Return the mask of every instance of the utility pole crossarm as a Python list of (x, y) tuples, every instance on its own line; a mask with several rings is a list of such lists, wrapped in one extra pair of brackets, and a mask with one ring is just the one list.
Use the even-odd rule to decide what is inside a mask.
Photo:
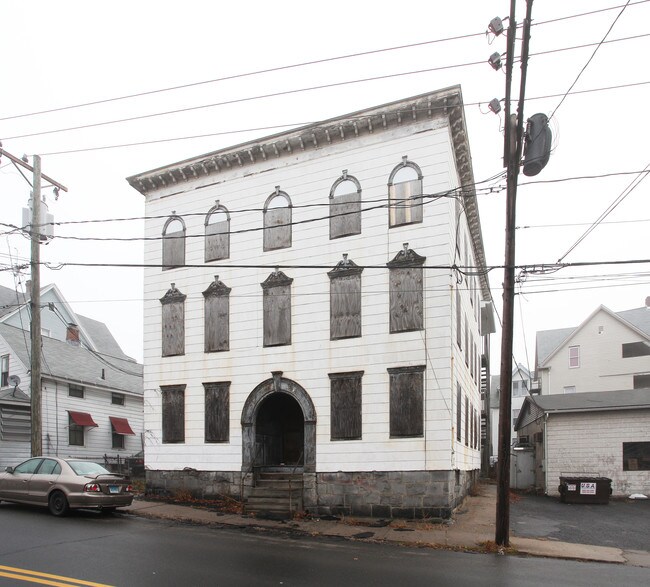
[[(11, 161), (17, 165), (19, 165), (24, 168), (33, 173), (34, 173), (34, 167), (30, 165), (21, 159), (15, 156), (8, 152), (0, 146), (0, 157), (5, 156)], [(41, 173), (41, 177), (46, 180), (52, 185), (62, 191), (68, 192), (68, 188), (62, 184), (56, 181), (45, 174)]]

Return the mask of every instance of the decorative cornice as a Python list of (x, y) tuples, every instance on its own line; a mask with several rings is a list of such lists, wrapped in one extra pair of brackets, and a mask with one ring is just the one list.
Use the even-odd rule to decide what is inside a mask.
[(171, 287), (166, 293), (160, 300), (161, 304), (165, 305), (180, 302), (184, 302), (187, 296), (183, 294), (175, 287), (175, 283), (171, 283)]
[(328, 277), (331, 279), (347, 276), (359, 275), (363, 272), (363, 268), (358, 266), (352, 261), (348, 259), (348, 254), (344, 253), (343, 258), (333, 269), (328, 272)]
[(230, 294), (232, 288), (228, 287), (222, 282), (219, 280), (219, 276), (216, 274), (214, 281), (210, 284), (206, 290), (202, 292), (205, 298), (212, 297), (224, 297)]
[(263, 289), (267, 289), (275, 287), (290, 285), (293, 281), (293, 278), (289, 278), (288, 276), (278, 269), (277, 268), (274, 272), (269, 275), (265, 281), (260, 284)]
[(427, 258), (417, 254), (413, 250), (408, 248), (408, 243), (404, 243), (403, 248), (393, 259), (386, 264), (388, 268), (412, 267), (417, 266), (422, 266)]

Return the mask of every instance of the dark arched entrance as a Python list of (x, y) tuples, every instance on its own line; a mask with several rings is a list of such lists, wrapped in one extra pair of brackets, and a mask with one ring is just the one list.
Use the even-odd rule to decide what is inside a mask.
[(255, 466), (302, 466), (304, 461), (304, 416), (298, 402), (288, 394), (280, 392), (271, 394), (262, 401), (257, 413), (256, 421), (255, 450)]
[(242, 472), (245, 476), (252, 471), (253, 467), (263, 463), (270, 466), (285, 464), (290, 467), (298, 465), (303, 467), (304, 472), (311, 473), (315, 472), (316, 456), (316, 415), (313, 403), (305, 390), (297, 383), (282, 376), (282, 372), (272, 372), (272, 377), (258, 385), (247, 398), (242, 411)]

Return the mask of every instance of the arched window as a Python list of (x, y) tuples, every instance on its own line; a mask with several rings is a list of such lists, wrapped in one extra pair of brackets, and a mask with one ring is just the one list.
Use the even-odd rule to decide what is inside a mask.
[(333, 185), (330, 192), (330, 239), (338, 238), (361, 233), (361, 186), (357, 179), (352, 176), (347, 175), (347, 170), (343, 170), (342, 175)]
[(288, 195), (276, 186), (276, 190), (267, 199), (264, 206), (263, 215), (263, 250), (268, 251), (291, 247), (292, 243), (292, 233), (291, 226), (292, 218), (291, 201)]
[(167, 270), (182, 267), (185, 263), (185, 244), (186, 228), (183, 219), (173, 211), (171, 216), (166, 220), (162, 233), (163, 239), (162, 262), (163, 270)]
[(389, 226), (394, 227), (412, 223), (422, 222), (422, 174), (419, 166), (409, 161), (405, 155), (401, 164), (394, 168), (389, 178), (388, 188), (389, 194)]
[(215, 206), (210, 209), (207, 214), (205, 220), (205, 262), (220, 260), (229, 258), (230, 236), (230, 216), (228, 210), (217, 201)]

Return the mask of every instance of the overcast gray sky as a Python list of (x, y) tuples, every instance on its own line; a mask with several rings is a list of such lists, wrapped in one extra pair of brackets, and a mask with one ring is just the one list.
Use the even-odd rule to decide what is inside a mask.
[[(495, 38), (483, 34), (493, 16), (508, 16), (509, 1), (478, 0), (387, 2), (307, 2), (121, 1), (51, 1), (12, 2), (3, 0), (0, 34), (3, 43), (0, 136), (9, 153), (42, 154), (44, 172), (70, 188), (57, 202), (46, 189), (49, 207), (57, 222), (83, 222), (55, 227), (56, 235), (72, 237), (141, 238), (142, 221), (91, 223), (87, 221), (144, 216), (144, 198), (127, 185), (125, 176), (289, 128), (456, 84), (462, 85), (476, 180), (481, 181), (502, 171), (503, 119), (488, 111), (487, 102), (504, 97), (505, 75), (486, 64), (492, 52), (506, 53), (505, 35)], [(646, 62), (650, 43), (650, 2), (631, 1), (610, 32), (607, 40), (628, 39), (601, 45), (573, 90), (558, 109), (559, 102), (594, 52), (595, 46), (568, 49), (600, 42), (625, 5), (619, 0), (538, 0), (534, 5), (525, 115), (553, 113), (554, 150), (547, 168), (535, 178), (521, 178), (517, 212), (517, 264), (537, 265), (555, 263), (618, 197), (648, 163), (650, 76)], [(649, 264), (624, 264), (620, 261), (650, 258), (648, 243), (650, 180), (644, 180), (622, 201), (603, 223), (563, 259), (567, 262), (613, 262), (617, 264), (567, 268), (546, 276), (531, 275), (522, 286), (515, 310), (515, 360), (533, 367), (535, 331), (577, 325), (602, 303), (614, 311), (643, 306), (649, 292)], [(84, 241), (56, 238), (42, 249), (42, 259), (53, 267), (42, 271), (42, 284), (55, 282), (77, 312), (106, 322), (127, 354), (142, 360), (142, 271), (138, 269), (75, 267), (65, 263), (141, 263), (143, 242)], [(505, 191), (480, 196), (479, 203), (488, 266), (504, 263)], [(417, 43), (421, 45), (212, 83), (85, 107), (21, 117), (15, 116), (267, 69)], [(19, 225), (30, 188), (14, 167), (0, 162), (1, 223)], [(0, 225), (0, 284), (10, 287), (29, 278), (27, 269), (18, 275), (6, 269), (29, 258), (29, 241)], [(44, 132), (228, 101), (232, 104), (64, 132)], [(261, 99), (251, 97), (381, 76), (391, 77)], [(500, 315), (502, 269), (489, 273), (495, 304)], [(98, 150), (94, 148), (206, 134), (213, 136)], [(617, 6), (594, 14), (549, 21)], [(518, 0), (520, 23), (526, 4)], [(493, 345), (498, 360), (499, 339)], [(459, 40), (432, 42), (458, 36)]]

